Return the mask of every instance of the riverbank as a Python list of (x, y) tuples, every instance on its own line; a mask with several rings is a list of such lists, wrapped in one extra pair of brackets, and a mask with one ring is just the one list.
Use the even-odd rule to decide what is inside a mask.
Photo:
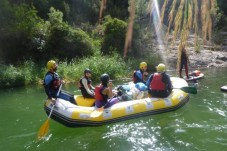
[[(201, 50), (201, 52), (197, 53), (192, 49), (194, 48), (188, 48), (189, 59), (190, 61), (190, 66), (195, 67), (227, 67), (227, 50), (225, 51), (213, 51), (205, 49)], [(168, 55), (167, 60), (170, 64), (176, 64), (177, 62), (177, 50)]]
[[(227, 67), (227, 44), (222, 43), (222, 45), (206, 44), (200, 46), (199, 51), (195, 52), (194, 38), (195, 37), (191, 36), (188, 41), (187, 52), (189, 56), (190, 64), (190, 66), (195, 68), (200, 67)], [(166, 51), (167, 54), (165, 58), (169, 64), (174, 65), (172, 66), (176, 65), (177, 61), (178, 44), (179, 42), (180, 41), (176, 42), (176, 46)], [(227, 37), (227, 32), (226, 35)]]

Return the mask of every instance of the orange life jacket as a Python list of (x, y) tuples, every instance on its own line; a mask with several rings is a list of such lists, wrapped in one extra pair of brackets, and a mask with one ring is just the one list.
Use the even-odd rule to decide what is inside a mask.
[(202, 73), (198, 70), (195, 70), (194, 72), (195, 76), (198, 76)]

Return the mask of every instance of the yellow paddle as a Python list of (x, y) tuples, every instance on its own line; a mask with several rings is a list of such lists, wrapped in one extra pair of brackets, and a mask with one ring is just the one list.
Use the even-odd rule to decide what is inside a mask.
[[(55, 104), (54, 104), (51, 109), (50, 113), (47, 119), (44, 124), (40, 127), (37, 137), (38, 141), (39, 140), (43, 139), (48, 132), (49, 128), (49, 120), (53, 111)], [(59, 95), (62, 85), (63, 84), (61, 84), (57, 93), (57, 97)]]
[[(99, 116), (103, 113), (104, 107), (103, 105), (101, 108), (98, 108), (96, 109), (91, 113), (90, 117), (94, 118)], [(107, 104), (108, 104), (108, 103), (107, 102)]]

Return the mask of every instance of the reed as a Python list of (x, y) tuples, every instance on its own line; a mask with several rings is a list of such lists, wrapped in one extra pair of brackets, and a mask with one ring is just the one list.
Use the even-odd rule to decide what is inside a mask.
[[(213, 28), (214, 19), (216, 14), (217, 4), (216, 0), (175, 0), (171, 1), (167, 0), (164, 0), (161, 11), (160, 22), (159, 28), (162, 28), (164, 23), (163, 22), (164, 17), (165, 19), (165, 15), (168, 15), (168, 27), (166, 31), (165, 30), (165, 35), (166, 41), (168, 41), (170, 35), (173, 35), (173, 38), (171, 40), (171, 47), (175, 46), (177, 38), (181, 40), (180, 41), (178, 45), (178, 53), (177, 70), (179, 67), (179, 65), (181, 61), (180, 59), (182, 44), (184, 43), (187, 48), (187, 42), (190, 34), (194, 34), (195, 36), (195, 48), (198, 44), (198, 37), (202, 37), (204, 45), (207, 41), (211, 41)], [(154, 2), (155, 0), (150, 0), (150, 4), (153, 6), (148, 6), (150, 10), (148, 11), (152, 12), (151, 10), (155, 7)], [(168, 6), (170, 6), (170, 9), (168, 13), (165, 13)]]

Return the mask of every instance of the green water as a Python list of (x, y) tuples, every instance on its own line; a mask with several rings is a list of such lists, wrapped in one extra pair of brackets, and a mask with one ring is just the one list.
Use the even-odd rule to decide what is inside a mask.
[[(0, 91), (0, 149), (2, 151), (37, 151), (81, 151), (92, 151), (96, 150), (103, 151), (145, 151), (149, 150), (160, 151), (196, 151), (211, 151), (215, 150), (222, 151), (226, 150), (227, 146), (227, 93), (220, 92), (220, 87), (227, 84), (227, 68), (213, 69), (200, 69), (207, 76), (199, 82), (197, 95), (190, 95), (190, 101), (184, 106), (176, 111), (159, 114), (112, 124), (99, 127), (75, 128), (68, 128), (50, 119), (50, 131), (46, 140), (40, 141), (36, 141), (36, 137), (40, 127), (46, 120), (48, 116), (44, 113), (43, 102), (45, 98), (45, 94), (42, 87), (33, 87), (8, 89)], [(76, 90), (75, 85), (68, 85), (65, 89), (71, 92)]]

